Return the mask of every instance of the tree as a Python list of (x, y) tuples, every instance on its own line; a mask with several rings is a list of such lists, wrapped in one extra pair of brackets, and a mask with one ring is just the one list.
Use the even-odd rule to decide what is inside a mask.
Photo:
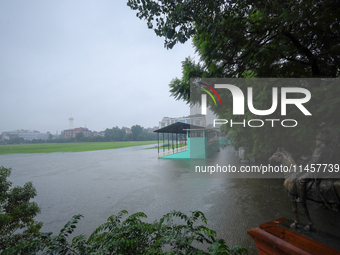
[(119, 128), (119, 127), (115, 127), (117, 128), (114, 128), (114, 140), (117, 141), (123, 141), (125, 140), (126, 132), (125, 130)]
[(83, 132), (78, 132), (75, 137), (75, 140), (78, 142), (84, 141), (85, 140), (85, 136)]
[(201, 57), (206, 72), (213, 77), (241, 77), (245, 72), (250, 70), (256, 73), (256, 77), (337, 77), (340, 72), (340, 47), (338, 38), (340, 34), (340, 2), (335, 0), (286, 1), (249, 0), (245, 1), (237, 0), (204, 0), (180, 1), (164, 0), (160, 1), (148, 0), (143, 1), (135, 0), (128, 0), (128, 5), (132, 9), (137, 11), (137, 17), (146, 20), (149, 28), (154, 28), (155, 33), (165, 39), (165, 47), (170, 49), (177, 43), (183, 43), (193, 37), (196, 49)]
[(208, 77), (204, 71), (202, 66), (199, 63), (197, 64), (189, 57), (182, 61), (182, 77), (181, 79), (177, 78), (174, 79), (169, 83), (171, 95), (172, 96), (177, 100), (182, 100), (189, 104), (190, 102), (190, 79), (193, 78), (200, 77), (204, 78), (203, 77), (207, 78)]
[(132, 140), (137, 140), (139, 135), (143, 132), (143, 128), (139, 125), (135, 125), (131, 127), (131, 131), (132, 135), (131, 134)]
[(105, 138), (101, 136), (97, 136), (99, 135), (95, 136), (91, 139), (91, 141), (96, 142), (104, 142), (105, 140)]
[(31, 240), (39, 235), (39, 231), (42, 226), (42, 222), (36, 222), (34, 218), (40, 211), (40, 210), (36, 203), (31, 201), (36, 195), (36, 191), (31, 182), (26, 183), (23, 187), (16, 186), (18, 187), (11, 188), (12, 183), (6, 179), (11, 175), (11, 169), (7, 169), (2, 166), (0, 168), (0, 251), (4, 250), (8, 248), (17, 246), (20, 243)]
[(25, 143), (25, 139), (21, 137), (15, 136), (16, 137), (11, 137), (8, 141), (7, 139), (7, 144), (18, 144)]
[(105, 133), (104, 137), (106, 141), (113, 141), (113, 130), (107, 128), (105, 131)]
[[(171, 49), (177, 43), (183, 43), (191, 38), (196, 51), (200, 57), (200, 62), (196, 63), (189, 57), (182, 62), (182, 79), (175, 78), (170, 83), (170, 93), (178, 100), (195, 103), (190, 94), (190, 78), (253, 78), (274, 77), (278, 78), (335, 77), (340, 76), (340, 46), (339, 42), (340, 30), (340, 2), (332, 0), (290, 1), (242, 0), (207, 0), (178, 1), (164, 0), (159, 1), (147, 0), (143, 1), (129, 0), (128, 4), (133, 10), (137, 10), (137, 17), (146, 20), (149, 28), (154, 28), (155, 33), (165, 39), (165, 47)], [(323, 126), (332, 126), (340, 129), (340, 121), (336, 117), (340, 109), (340, 100), (334, 96), (340, 93), (340, 89), (336, 82), (326, 81), (315, 86), (307, 85), (313, 97), (308, 106), (313, 112), (313, 118), (303, 119), (299, 123), (299, 127), (290, 133), (283, 129), (275, 129), (275, 133), (265, 128), (258, 129), (240, 128), (226, 129), (228, 136), (233, 138), (235, 147), (241, 146), (248, 147), (253, 157), (267, 157), (277, 145), (283, 146), (299, 156), (303, 154), (308, 155), (313, 147), (314, 138), (318, 130)], [(266, 85), (255, 92), (259, 109), (268, 109), (268, 97), (271, 93), (270, 87)], [(230, 119), (234, 117), (228, 108), (217, 109), (210, 105), (220, 119)], [(300, 114), (293, 109), (288, 115), (292, 118)], [(243, 118), (247, 120), (255, 117), (248, 113)]]
[(105, 140), (108, 141), (124, 141), (126, 138), (126, 134), (125, 130), (121, 129), (117, 126), (110, 129), (106, 129), (105, 132)]

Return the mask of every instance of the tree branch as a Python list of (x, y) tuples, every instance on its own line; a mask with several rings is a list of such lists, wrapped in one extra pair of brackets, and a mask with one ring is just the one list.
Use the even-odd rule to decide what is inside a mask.
[(300, 54), (304, 55), (308, 58), (310, 65), (312, 69), (312, 75), (315, 76), (320, 76), (321, 74), (321, 73), (317, 59), (308, 48), (302, 45), (301, 44), (295, 36), (288, 32), (283, 32), (283, 35), (290, 39), (299, 52)]

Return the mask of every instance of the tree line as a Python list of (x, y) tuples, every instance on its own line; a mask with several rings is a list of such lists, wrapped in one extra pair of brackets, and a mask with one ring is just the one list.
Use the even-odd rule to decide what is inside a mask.
[(153, 140), (157, 140), (157, 134), (153, 132), (149, 132), (145, 129), (139, 125), (135, 125), (131, 127), (131, 133), (127, 133), (124, 129), (120, 129), (119, 127), (114, 127), (111, 129), (106, 129), (105, 131), (105, 135), (104, 137), (105, 141), (140, 141)]
[(5, 141), (2, 141), (2, 144), (23, 144), (23, 143), (27, 144), (50, 143), (61, 143), (84, 142), (101, 142), (124, 141), (142, 141), (157, 140), (157, 134), (153, 132), (148, 132), (148, 130), (139, 125), (135, 125), (131, 127), (131, 132), (127, 133), (125, 129), (121, 129), (117, 126), (110, 129), (108, 127), (105, 131), (105, 136), (100, 136), (86, 137), (83, 132), (77, 133), (75, 137), (69, 138), (54, 138), (50, 133), (49, 139), (45, 140), (41, 139), (25, 140), (24, 138), (18, 137), (13, 137)]
[[(191, 40), (200, 59), (186, 58), (182, 63), (182, 77), (173, 79), (169, 84), (171, 95), (177, 100), (183, 100), (189, 104), (200, 104), (191, 99), (190, 83), (191, 79), (214, 78), (294, 78), (298, 79), (315, 78), (321, 79), (314, 83), (310, 80), (302, 85), (311, 92), (312, 98), (306, 107), (312, 112), (313, 117), (301, 118), (296, 108), (286, 113), (288, 117), (298, 119), (299, 125), (293, 129), (275, 128), (224, 128), (235, 147), (247, 147), (252, 156), (268, 158), (278, 146), (282, 146), (297, 156), (309, 155), (315, 146), (315, 136), (323, 127), (333, 127), (340, 130), (340, 106), (338, 78), (340, 74), (340, 21), (340, 2), (335, 0), (285, 1), (247, 0), (194, 0), (190, 1), (180, 0), (176, 1), (168, 0), (157, 1), (153, 0), (128, 0), (128, 6), (137, 12), (137, 17), (146, 21), (148, 28), (153, 29), (157, 36), (164, 37), (164, 46), (170, 50), (177, 44)], [(254, 93), (256, 100), (256, 109), (270, 109), (272, 86), (263, 83)], [(232, 115), (230, 107), (219, 110), (211, 104), (211, 108), (220, 119), (239, 119)], [(254, 115), (248, 112), (241, 118), (247, 120), (254, 119)], [(241, 90), (246, 94), (246, 89), (244, 85)], [(231, 102), (230, 92), (226, 97)]]

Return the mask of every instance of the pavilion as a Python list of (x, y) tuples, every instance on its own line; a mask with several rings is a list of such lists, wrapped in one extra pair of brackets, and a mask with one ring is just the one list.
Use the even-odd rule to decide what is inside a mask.
[(208, 129), (204, 127), (187, 124), (187, 123), (178, 122), (154, 131), (158, 134), (158, 158), (177, 159), (204, 158), (210, 157), (215, 152), (219, 151), (220, 144), (227, 141), (226, 137), (221, 134), (222, 133), (215, 129)]

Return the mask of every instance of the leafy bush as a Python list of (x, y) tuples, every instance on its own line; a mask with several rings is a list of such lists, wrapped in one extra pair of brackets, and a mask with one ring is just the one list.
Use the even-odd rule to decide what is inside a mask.
[(0, 168), (0, 251), (17, 245), (22, 242), (30, 240), (39, 235), (39, 231), (42, 226), (42, 223), (34, 221), (34, 217), (41, 211), (35, 202), (30, 202), (30, 200), (36, 196), (36, 191), (31, 182), (26, 183), (23, 187), (18, 187), (10, 188), (12, 183), (6, 179), (11, 175), (11, 168), (7, 169), (2, 166)]
[[(98, 227), (90, 236), (80, 235), (71, 238), (77, 223), (84, 216), (76, 214), (61, 230), (57, 236), (53, 236), (53, 232), (43, 233), (39, 232), (42, 225), (33, 219), (40, 211), (35, 202), (30, 202), (30, 199), (35, 197), (36, 191), (30, 181), (23, 186), (10, 189), (12, 183), (7, 180), (12, 170), (0, 167), (0, 251), (2, 255), (17, 254), (63, 254), (134, 254), (219, 254), (247, 254), (247, 249), (235, 245), (231, 250), (222, 239), (216, 239), (216, 232), (196, 222), (200, 221), (206, 224), (207, 220), (202, 212), (196, 211), (189, 216), (177, 211), (173, 211), (165, 215), (159, 220), (149, 223), (143, 221), (142, 219), (147, 217), (144, 213), (140, 212), (127, 216), (128, 212), (124, 210), (115, 215), (110, 216), (106, 222)], [(200, 249), (198, 245), (207, 247), (207, 251)]]
[[(69, 235), (73, 233), (77, 223), (82, 216), (77, 214), (68, 222), (60, 232), (58, 236), (52, 236), (52, 233), (43, 233), (32, 241), (21, 244), (4, 252), (4, 254), (35, 254), (39, 251), (43, 251), (43, 254), (146, 254), (214, 254), (218, 255), (227, 254), (247, 254), (247, 250), (237, 245), (231, 249), (226, 245), (222, 239), (216, 239), (216, 233), (212, 230), (202, 225), (197, 225), (193, 224), (200, 219), (203, 223), (207, 223), (203, 213), (198, 211), (193, 212), (190, 217), (178, 211), (173, 211), (152, 223), (147, 223), (141, 220), (147, 217), (144, 213), (140, 212), (133, 214), (122, 220), (123, 216), (129, 212), (122, 210), (117, 216), (113, 215), (108, 218), (107, 222), (99, 226), (88, 238), (84, 235), (75, 236), (69, 243)], [(208, 251), (204, 251), (196, 247), (199, 243), (208, 245)], [(174, 224), (174, 220), (180, 220), (185, 222), (182, 224)]]

